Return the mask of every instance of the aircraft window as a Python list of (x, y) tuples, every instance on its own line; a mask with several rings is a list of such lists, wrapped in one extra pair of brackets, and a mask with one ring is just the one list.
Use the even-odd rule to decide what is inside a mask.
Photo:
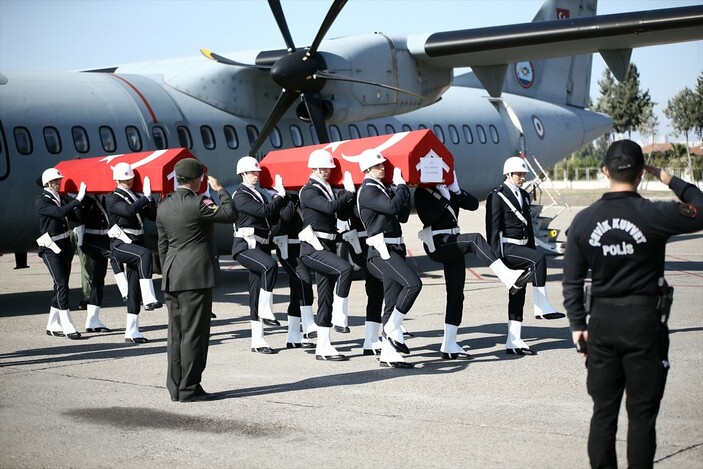
[(389, 124), (386, 124), (385, 128), (386, 134), (394, 134), (395, 132), (395, 130), (393, 126)]
[(407, 124), (403, 124), (402, 126), (402, 130), (405, 132), (407, 132), (412, 131), (412, 130), (411, 126)]
[(54, 127), (44, 127), (43, 131), (45, 144), (48, 151), (52, 154), (57, 154), (61, 152), (61, 141), (60, 136), (58, 130)]
[(370, 123), (367, 127), (369, 137), (378, 136), (379, 134), (378, 130), (375, 125), (371, 124)]
[(496, 144), (499, 143), (499, 137), (497, 129), (494, 125), (489, 125), (489, 130), (491, 137), (492, 142)]
[(27, 128), (23, 127), (16, 127), (14, 130), (14, 134), (15, 142), (17, 150), (20, 154), (25, 155), (30, 154), (33, 150), (32, 145), (32, 141), (31, 136)]
[(192, 149), (192, 139), (191, 134), (189, 130), (186, 126), (177, 126), (177, 134), (179, 145), (184, 148), (188, 149)]
[(445, 137), (443, 129), (438, 125), (434, 125), (433, 130), (435, 134), (442, 143), (445, 143)]
[(259, 134), (258, 130), (255, 126), (251, 125), (247, 125), (246, 129), (247, 135), (249, 141), (249, 145), (253, 147), (253, 146), (257, 139)]
[(281, 148), (282, 146), (282, 137), (280, 131), (278, 127), (274, 127), (269, 137), (272, 144), (274, 148)]
[(75, 148), (77, 152), (82, 153), (87, 153), (90, 147), (87, 132), (83, 127), (79, 126), (74, 126), (72, 129), (72, 134)]
[(426, 128), (428, 127), (423, 124), (419, 124), (418, 126), (418, 130), (419, 130), (428, 129)]
[(233, 126), (229, 125), (225, 125), (223, 128), (227, 145), (231, 149), (237, 149), (239, 145), (238, 136), (236, 130)]
[(102, 146), (105, 152), (111, 153), (116, 151), (116, 143), (115, 136), (113, 131), (110, 127), (106, 126), (99, 126), (99, 132)]
[(480, 142), (480, 143), (485, 144), (487, 141), (487, 139), (484, 127), (482, 125), (478, 125), (476, 126), (478, 138)]
[(352, 124), (350, 125), (349, 126), (350, 138), (352, 139), (356, 139), (360, 138), (360, 132), (357, 126)]
[(128, 126), (125, 128), (125, 132), (130, 150), (134, 152), (142, 151), (142, 139), (138, 129), (133, 126)]
[(291, 125), (290, 128), (290, 132), (291, 136), (294, 146), (298, 147), (303, 146), (303, 136), (300, 128), (296, 125)]
[(203, 144), (206, 149), (211, 150), (215, 148), (216, 144), (214, 133), (211, 127), (206, 125), (200, 126), (200, 131)]
[(156, 149), (164, 149), (168, 148), (168, 144), (166, 134), (162, 127), (158, 126), (154, 126), (152, 129), (152, 136)]
[(457, 128), (453, 125), (449, 125), (448, 128), (450, 136), (450, 138), (453, 144), (458, 144), (460, 140), (459, 134)]
[(465, 139), (468, 144), (472, 144), (473, 142), (473, 135), (471, 129), (468, 125), (463, 125), (462, 127)]
[(342, 140), (341, 133), (339, 127), (336, 125), (331, 125), (329, 126), (330, 134), (330, 138), (332, 142), (340, 141)]

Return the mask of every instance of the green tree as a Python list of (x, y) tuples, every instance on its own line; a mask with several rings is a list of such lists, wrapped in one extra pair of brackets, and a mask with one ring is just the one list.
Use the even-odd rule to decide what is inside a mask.
[(698, 125), (697, 118), (699, 111), (696, 106), (699, 99), (693, 91), (686, 87), (668, 101), (666, 108), (664, 108), (664, 113), (670, 121), (672, 126), (677, 133), (684, 135), (686, 142), (686, 151), (688, 162), (689, 175), (693, 176), (691, 159), (689, 149), (690, 145), (689, 140), (689, 134), (696, 129)]
[(646, 112), (653, 106), (649, 92), (640, 90), (639, 73), (634, 62), (629, 68), (625, 80), (621, 83), (616, 83), (612, 74), (609, 70), (605, 70), (603, 77), (598, 83), (600, 88), (601, 96), (596, 105), (595, 110), (610, 115), (613, 120), (613, 126), (616, 132), (621, 133), (627, 132), (631, 138), (632, 131), (636, 131), (646, 118)]
[(695, 131), (699, 138), (703, 138), (703, 72), (697, 77), (697, 83), (696, 88), (694, 94), (694, 127)]
[[(643, 119), (637, 129), (638, 131), (643, 137), (648, 136), (650, 144), (654, 144), (657, 135), (659, 130), (659, 122), (657, 116), (653, 113), (653, 109), (655, 104), (650, 102), (643, 112)], [(650, 152), (651, 155), (651, 149)]]

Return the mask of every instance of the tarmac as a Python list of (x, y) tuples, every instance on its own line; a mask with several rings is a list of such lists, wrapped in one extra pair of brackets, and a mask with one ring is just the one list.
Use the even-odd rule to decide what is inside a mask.
[[(165, 387), (167, 308), (141, 313), (140, 325), (150, 343), (139, 345), (124, 343), (125, 311), (110, 273), (101, 317), (112, 333), (88, 334), (75, 341), (44, 334), (53, 285), (46, 268), (36, 254), (29, 253), (29, 269), (15, 270), (13, 255), (0, 256), (0, 468), (100, 468), (139, 467), (246, 468), (373, 467), (396, 468), (588, 468), (586, 446), (592, 404), (585, 387), (586, 369), (571, 343), (567, 320), (535, 320), (531, 313), (531, 288), (528, 292), (523, 337), (538, 355), (517, 357), (504, 353), (508, 293), (488, 268), (479, 264), (475, 256), (467, 256), (464, 316), (458, 340), (475, 358), (469, 361), (442, 361), (439, 350), (442, 338), (445, 291), (441, 266), (428, 259), (415, 235), (421, 226), (415, 214), (404, 228), (411, 264), (422, 276), (423, 288), (404, 325), (417, 336), (406, 341), (412, 352), (405, 359), (416, 367), (408, 370), (381, 368), (375, 356), (362, 356), (365, 298), (363, 281), (354, 281), (350, 294), (351, 334), (332, 334), (333, 344), (351, 359), (345, 362), (315, 361), (314, 350), (286, 349), (287, 278), (281, 268), (273, 301), (282, 327), (266, 328), (266, 339), (280, 353), (267, 356), (250, 352), (247, 272), (233, 261), (221, 258), (223, 285), (216, 290), (208, 364), (202, 383), (206, 391), (226, 393), (225, 400), (195, 403), (172, 403)], [(703, 468), (703, 233), (674, 237), (667, 249), (666, 276), (676, 290), (671, 319), (670, 373), (658, 421), (657, 468)], [(550, 257), (547, 290), (552, 303), (561, 308), (562, 257)], [(620, 467), (626, 467), (627, 420), (623, 402), (617, 444)], [(483, 231), (483, 208), (476, 212), (463, 212), (459, 220), (464, 231)], [(80, 275), (76, 256), (70, 284), (72, 306), (80, 300)], [(565, 230), (578, 208), (560, 215), (551, 226)], [(86, 312), (73, 311), (74, 323), (82, 333)]]

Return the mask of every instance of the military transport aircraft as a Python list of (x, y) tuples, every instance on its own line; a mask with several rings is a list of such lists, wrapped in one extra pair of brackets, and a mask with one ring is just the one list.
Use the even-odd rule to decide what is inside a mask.
[[(596, 16), (596, 0), (546, 0), (531, 23), (398, 37), (380, 33), (324, 39), (330, 27), (343, 10), (346, 0), (334, 0), (313, 42), (306, 48), (294, 43), (279, 0), (268, 0), (286, 49), (219, 53), (203, 49), (201, 56), (116, 66), (108, 69), (55, 73), (0, 71), (0, 227), (0, 253), (36, 250), (37, 226), (33, 203), (39, 189), (35, 182), (43, 170), (67, 158), (109, 155), (113, 165), (121, 154), (186, 146), (231, 190), (239, 183), (234, 171), (236, 160), (248, 153), (261, 159), (269, 150), (430, 128), (455, 156), (455, 166), (462, 186), (481, 199), (499, 181), (503, 160), (522, 151), (533, 166), (546, 168), (611, 129), (612, 120), (607, 116), (588, 110), (592, 53), (599, 52), (618, 79), (625, 76), (632, 48), (652, 45), (703, 39), (703, 6)], [(217, 245), (225, 253), (231, 246), (231, 228), (222, 227)], [(454, 68), (471, 67), (471, 72), (454, 77)]]

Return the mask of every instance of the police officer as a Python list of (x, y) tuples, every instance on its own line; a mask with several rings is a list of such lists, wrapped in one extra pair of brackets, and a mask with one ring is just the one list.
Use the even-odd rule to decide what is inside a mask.
[(155, 220), (157, 206), (151, 196), (151, 188), (149, 178), (145, 177), (143, 181), (143, 195), (137, 195), (132, 190), (135, 174), (129, 163), (121, 162), (113, 167), (113, 177), (118, 187), (111, 193), (106, 195), (106, 205), (110, 218), (111, 252), (118, 262), (126, 264), (126, 275), (128, 283), (127, 318), (125, 332), (125, 342), (144, 343), (149, 342), (139, 330), (138, 319), (140, 304), (144, 303), (144, 309), (148, 311), (163, 307), (156, 298), (152, 278), (152, 255), (149, 249), (145, 247), (144, 232), (144, 219)]
[(415, 207), (424, 227), (420, 234), (425, 251), (432, 260), (443, 264), (447, 296), (445, 313), (444, 336), (440, 349), (443, 359), (470, 359), (471, 357), (457, 342), (457, 331), (462, 319), (466, 269), (465, 254), (474, 253), (484, 264), (489, 266), (510, 291), (516, 294), (530, 279), (532, 274), (530, 270), (511, 270), (495, 254), (483, 236), (478, 233), (461, 233), (458, 224), (459, 209), (474, 211), (479, 207), (478, 200), (459, 186), (455, 172), (454, 179), (449, 186), (442, 184), (429, 187), (419, 188), (415, 191)]
[[(486, 202), (486, 234), (493, 251), (501, 257), (506, 265), (512, 269), (529, 269), (534, 273), (533, 282), (533, 294), (534, 314), (536, 319), (558, 319), (566, 316), (558, 311), (548, 302), (546, 290), (546, 280), (547, 268), (545, 255), (536, 249), (530, 210), (530, 196), (522, 187), (525, 182), (525, 176), (529, 171), (524, 159), (520, 157), (510, 157), (505, 161), (503, 171), (506, 180), (488, 195)], [(509, 296), (508, 309), (508, 331), (506, 343), (506, 353), (515, 355), (536, 354), (521, 338), (521, 330), (525, 297), (524, 288)]]
[(366, 174), (357, 194), (358, 211), (368, 236), (366, 242), (370, 247), (368, 253), (368, 262), (383, 273), (384, 293), (384, 300), (388, 306), (393, 305), (393, 311), (383, 328), (384, 334), (380, 357), (380, 365), (398, 368), (413, 368), (412, 364), (405, 362), (400, 353), (410, 353), (405, 343), (402, 328), (403, 321), (421, 291), (422, 284), (418, 275), (408, 264), (405, 258), (406, 254), (400, 223), (407, 221), (410, 209), (410, 192), (401, 174), (400, 168), (394, 168), (392, 183), (397, 186), (396, 191), (390, 191), (383, 183), (386, 160), (378, 150), (369, 149), (361, 153), (359, 160), (360, 170)]
[(162, 266), (163, 279), (162, 283), (169, 317), (167, 351), (168, 355), (167, 386), (172, 401), (189, 402), (217, 399), (220, 395), (205, 392), (200, 384), (207, 360), (210, 331), (212, 304), (212, 289), (217, 284), (216, 248), (213, 242), (213, 223), (232, 223), (235, 217), (232, 200), (226, 190), (212, 177), (208, 177), (209, 185), (217, 191), (221, 205), (216, 205), (211, 198), (197, 194), (204, 176), (204, 164), (193, 158), (186, 158), (177, 162), (174, 168), (178, 189), (167, 196), (159, 206), (157, 214), (158, 248)]
[(299, 235), (301, 242), (301, 262), (311, 269), (315, 274), (318, 295), (317, 302), (318, 307), (316, 319), (317, 333), (316, 359), (338, 361), (347, 360), (331, 345), (330, 334), (333, 323), (342, 332), (348, 332), (347, 320), (348, 316), (348, 299), (352, 278), (352, 266), (336, 254), (337, 242), (337, 213), (345, 211), (354, 201), (354, 192), (342, 191), (336, 195), (327, 181), (335, 165), (331, 153), (322, 149), (313, 151), (309, 156), (308, 166), (312, 171), (308, 183), (300, 190), (300, 203), (303, 214), (303, 223), (305, 227)]
[(107, 233), (110, 227), (110, 222), (105, 203), (105, 196), (89, 194), (84, 200), (84, 206), (82, 216), (84, 224), (81, 230), (82, 236), (80, 247), (81, 251), (92, 260), (92, 267), (90, 280), (91, 288), (90, 295), (86, 305), (87, 313), (85, 327), (87, 332), (111, 332), (101, 321), (99, 315), (102, 302), (107, 265), (109, 261), (122, 297), (125, 302), (128, 295), (127, 279), (121, 265), (112, 254), (110, 247), (110, 239)]
[(73, 324), (68, 301), (70, 271), (74, 252), (69, 236), (68, 217), (76, 221), (80, 220), (80, 206), (86, 191), (86, 184), (81, 181), (78, 193), (74, 199), (60, 196), (58, 191), (63, 177), (59, 170), (55, 168), (49, 168), (42, 173), (43, 192), (35, 199), (35, 208), (38, 214), (39, 230), (42, 235), (37, 240), (39, 247), (38, 254), (43, 260), (49, 271), (54, 283), (54, 291), (46, 330), (46, 334), (52, 336), (65, 336), (71, 339), (79, 339), (81, 335), (75, 328)]
[(278, 218), (287, 201), (285, 191), (280, 176), (276, 176), (275, 190), (276, 194), (269, 203), (265, 197), (257, 188), (261, 168), (257, 160), (250, 156), (244, 156), (237, 163), (236, 170), (243, 182), (233, 196), (233, 202), (237, 215), (235, 224), (236, 228), (232, 250), (232, 257), (249, 271), (249, 298), (251, 334), (251, 351), (264, 354), (276, 353), (264, 339), (263, 324), (280, 326), (273, 313), (273, 290), (277, 275), (277, 265), (271, 254), (270, 238), (272, 225)]
[[(656, 167), (645, 165), (640, 146), (629, 140), (613, 142), (606, 153), (603, 170), (610, 183), (610, 189), (601, 199), (576, 215), (568, 231), (564, 263), (563, 294), (574, 342), (582, 347), (587, 345), (587, 389), (594, 403), (588, 442), (588, 453), (592, 467), (617, 467), (615, 444), (620, 403), (626, 389), (628, 421), (627, 453), (628, 467), (652, 468), (656, 447), (655, 424), (668, 373), (668, 337), (666, 301), (670, 296), (663, 279), (666, 243), (671, 236), (703, 229), (703, 195), (698, 188)], [(645, 170), (670, 188), (681, 202), (651, 202), (638, 195), (637, 189)], [(590, 268), (592, 274), (590, 321), (584, 305), (584, 280)]]

